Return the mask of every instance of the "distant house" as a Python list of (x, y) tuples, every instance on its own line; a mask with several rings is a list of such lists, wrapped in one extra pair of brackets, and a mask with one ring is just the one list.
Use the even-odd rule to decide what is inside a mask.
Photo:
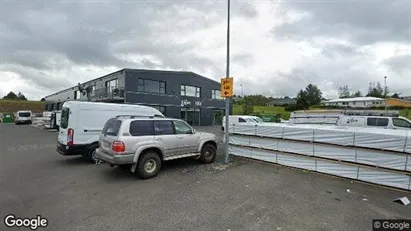
[(296, 100), (291, 98), (284, 98), (280, 99), (277, 99), (273, 100), (268, 103), (267, 102), (267, 106), (281, 106), (285, 105), (294, 104), (296, 103)]
[(356, 108), (367, 108), (372, 107), (385, 106), (385, 100), (381, 98), (371, 97), (356, 97), (354, 98), (349, 98), (337, 99), (325, 101), (322, 103), (326, 106), (351, 107)]
[(399, 98), (405, 101), (411, 102), (411, 96), (402, 96), (404, 97), (401, 97)]

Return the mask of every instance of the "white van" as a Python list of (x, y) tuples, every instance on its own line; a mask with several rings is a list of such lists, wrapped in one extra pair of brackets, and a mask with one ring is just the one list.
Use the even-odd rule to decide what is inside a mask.
[(15, 120), (15, 124), (31, 124), (32, 122), (32, 112), (30, 111), (25, 110), (23, 111), (18, 111), (16, 114)]
[(164, 117), (164, 115), (159, 111), (151, 107), (146, 106), (125, 104), (104, 103), (77, 101), (67, 101), (62, 105), (61, 120), (58, 135), (57, 148), (57, 152), (66, 156), (81, 155), (88, 160), (95, 163), (97, 160), (95, 157), (95, 149), (98, 148), (98, 144), (99, 136), (107, 120), (114, 117), (123, 115), (148, 117)]
[(362, 127), (375, 127), (387, 129), (392, 129), (411, 130), (411, 121), (404, 117), (400, 116), (396, 117), (382, 116), (343, 116), (338, 119), (337, 124), (339, 126)]
[[(240, 115), (230, 115), (229, 118), (229, 126), (240, 124), (249, 124), (264, 123), (264, 121), (260, 118), (256, 116)], [(222, 131), (226, 130), (225, 129), (225, 116), (223, 117), (222, 126)]]

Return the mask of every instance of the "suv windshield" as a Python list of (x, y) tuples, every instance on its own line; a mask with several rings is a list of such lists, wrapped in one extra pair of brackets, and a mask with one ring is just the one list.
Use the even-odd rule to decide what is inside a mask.
[(68, 108), (63, 108), (61, 114), (60, 127), (64, 129), (66, 129), (68, 127), (69, 117), (70, 109)]
[(30, 117), (31, 115), (31, 113), (27, 112), (21, 112), (17, 115), (20, 117)]
[(102, 131), (102, 134), (112, 136), (117, 136), (120, 129), (120, 128), (122, 121), (115, 118), (110, 118), (106, 123)]
[(411, 128), (411, 123), (410, 123), (407, 121), (403, 119), (395, 118), (393, 118), (392, 121), (394, 126), (406, 128)]

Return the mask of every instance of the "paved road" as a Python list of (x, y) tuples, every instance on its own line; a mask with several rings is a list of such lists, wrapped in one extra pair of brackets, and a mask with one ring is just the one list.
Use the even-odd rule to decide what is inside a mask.
[[(193, 160), (180, 160), (167, 163), (164, 170), (155, 178), (148, 180), (140, 180), (127, 172), (104, 165), (90, 165), (78, 157), (61, 157), (55, 151), (56, 133), (46, 131), (31, 127), (0, 124), (0, 217), (0, 230), (4, 230), (3, 216), (11, 213), (21, 217), (32, 217), (38, 214), (49, 219), (48, 230), (229, 230), (311, 230), (316, 231), (327, 230), (372, 230), (372, 218), (411, 218), (411, 207), (392, 203), (391, 200), (403, 196), (411, 198), (410, 194), (369, 185), (269, 164), (238, 159), (233, 159), (232, 164), (227, 166), (219, 162), (209, 165), (203, 165)], [(350, 189), (352, 193), (347, 193), (345, 189)], [(203, 128), (210, 131), (214, 128)]]

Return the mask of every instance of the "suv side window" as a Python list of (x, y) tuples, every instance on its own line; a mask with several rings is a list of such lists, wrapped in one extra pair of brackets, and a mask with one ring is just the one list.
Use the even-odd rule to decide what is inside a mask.
[(389, 122), (389, 119), (387, 118), (367, 118), (367, 126), (387, 126)]
[(174, 127), (172, 121), (158, 120), (160, 121), (154, 121), (155, 136), (156, 135), (170, 135), (174, 134)]
[(239, 118), (239, 122), (242, 123), (243, 122), (247, 122), (245, 119), (241, 118)]
[(403, 119), (395, 118), (393, 118), (392, 121), (393, 121), (393, 125), (397, 127), (410, 128), (411, 128), (411, 123), (410, 123), (407, 121)]
[(192, 130), (192, 128), (188, 126), (188, 125), (181, 121), (175, 120), (174, 123), (175, 129), (177, 134), (187, 134), (187, 132)]
[(129, 131), (132, 136), (141, 136), (154, 135), (154, 125), (153, 121), (135, 120), (131, 122), (130, 125)]

